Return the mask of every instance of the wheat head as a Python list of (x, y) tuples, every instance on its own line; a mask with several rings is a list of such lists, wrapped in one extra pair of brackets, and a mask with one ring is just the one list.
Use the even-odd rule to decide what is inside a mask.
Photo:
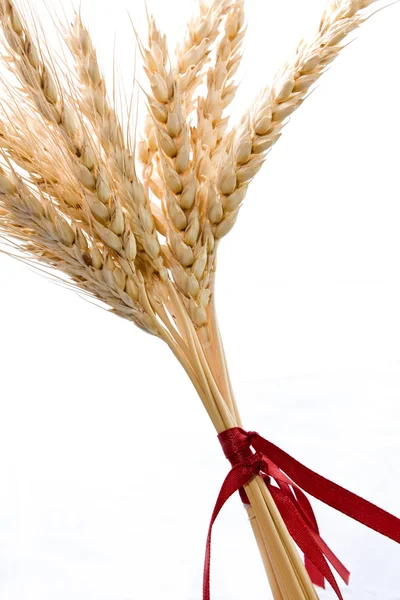
[(235, 223), (240, 206), (246, 194), (250, 182), (258, 172), (264, 162), (266, 154), (279, 139), (288, 117), (301, 105), (311, 89), (344, 47), (342, 42), (346, 37), (363, 23), (371, 14), (367, 9), (376, 0), (333, 0), (328, 5), (321, 19), (319, 29), (315, 38), (311, 42), (301, 41), (292, 60), (278, 72), (272, 85), (261, 92), (252, 107), (243, 117), (240, 125), (231, 137), (227, 139), (229, 147), (218, 168), (217, 183), (220, 200), (222, 204), (223, 214), (216, 233), (218, 239), (226, 235)]

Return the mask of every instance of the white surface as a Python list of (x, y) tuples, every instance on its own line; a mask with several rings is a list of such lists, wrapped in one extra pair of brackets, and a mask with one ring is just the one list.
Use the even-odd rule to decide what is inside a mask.
[[(288, 126), (251, 191), (236, 228), (222, 246), (219, 263), (218, 302), (222, 330), (245, 426), (258, 430), (316, 470), (400, 515), (399, 461), (400, 373), (400, 255), (398, 177), (400, 118), (398, 108), (398, 36), (400, 5), (378, 14), (360, 30), (359, 39), (346, 50)], [(1, 359), (0, 451), (0, 597), (9, 600), (199, 600), (207, 522), (227, 466), (202, 407), (175, 361), (162, 344), (0, 255)], [(249, 32), (243, 70), (244, 83), (234, 111), (238, 115), (291, 51), (302, 33), (312, 30), (324, 5), (324, 0), (266, 2), (248, 1)], [(399, 600), (399, 547), (315, 502), (324, 537), (352, 571), (351, 587), (344, 592), (346, 600)], [(254, 542), (238, 499), (231, 499), (215, 529), (213, 568), (213, 600), (267, 599), (269, 592)], [(117, 53), (123, 70), (134, 68), (124, 0), (92, 3), (82, 2), (106, 68), (118, 26)], [(167, 33), (173, 37), (190, 12), (190, 2), (149, 2)], [(130, 11), (142, 32), (144, 21), (143, 5)], [(320, 596), (333, 599), (331, 591)]]

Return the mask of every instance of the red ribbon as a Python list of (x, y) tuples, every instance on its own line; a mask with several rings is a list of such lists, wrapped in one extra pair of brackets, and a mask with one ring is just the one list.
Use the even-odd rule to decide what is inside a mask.
[[(247, 432), (240, 428), (233, 428), (221, 433), (218, 437), (226, 457), (230, 460), (232, 467), (222, 486), (212, 515), (207, 540), (203, 584), (203, 600), (210, 600), (210, 575), (211, 537), (213, 525), (222, 507), (235, 492), (239, 490), (243, 503), (250, 504), (243, 488), (256, 474), (262, 476), (270, 492), (292, 538), (305, 556), (305, 565), (312, 581), (316, 585), (324, 587), (325, 580), (329, 582), (340, 600), (343, 598), (328, 561), (347, 585), (349, 580), (349, 572), (320, 537), (318, 526), (313, 510), (303, 490), (326, 504), (400, 544), (400, 519), (309, 469), (281, 449), (254, 432)], [(275, 479), (276, 485), (271, 484), (271, 479)]]

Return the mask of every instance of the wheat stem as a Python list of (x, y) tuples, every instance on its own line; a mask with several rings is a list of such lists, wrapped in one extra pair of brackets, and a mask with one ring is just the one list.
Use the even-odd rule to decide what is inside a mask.
[(266, 543), (262, 535), (257, 518), (251, 505), (246, 505), (246, 509), (252, 529), (262, 560), (268, 579), (274, 600), (284, 600), (268, 553)]

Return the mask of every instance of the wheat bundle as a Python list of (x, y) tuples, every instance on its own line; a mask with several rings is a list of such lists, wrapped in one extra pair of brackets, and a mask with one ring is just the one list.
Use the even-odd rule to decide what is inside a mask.
[[(240, 64), (245, 33), (244, 0), (212, 0), (208, 6), (203, 0), (188, 26), (186, 38), (171, 57), (166, 39), (151, 16), (148, 20), (148, 42), (138, 42), (148, 83), (146, 94), (148, 113), (143, 137), (135, 146), (109, 96), (90, 35), (78, 13), (72, 25), (62, 29), (66, 46), (77, 68), (66, 75), (30, 21), (12, 0), (0, 0), (3, 55), (2, 96), (0, 119), (0, 228), (8, 253), (56, 273), (80, 290), (167, 344), (186, 371), (206, 409), (233, 466), (231, 478), (221, 493), (227, 497), (240, 488), (275, 600), (318, 599), (312, 580), (318, 584), (326, 577), (341, 597), (325, 561), (326, 556), (346, 580), (347, 572), (320, 539), (303, 494), (288, 477), (291, 468), (277, 467), (272, 457), (275, 451), (255, 435), (244, 432), (229, 377), (216, 315), (214, 290), (217, 252), (221, 240), (233, 228), (250, 183), (260, 169), (271, 147), (278, 141), (288, 117), (300, 106), (316, 82), (343, 47), (347, 36), (369, 17), (374, 0), (329, 0), (314, 40), (301, 41), (293, 58), (278, 73), (271, 86), (264, 88), (238, 125), (230, 129), (226, 111), (236, 92), (235, 74)], [(311, 557), (300, 544), (277, 490), (301, 513), (312, 543), (318, 550)], [(209, 548), (208, 544), (203, 597), (209, 599)], [(306, 567), (302, 562), (295, 543), (307, 554)], [(213, 514), (214, 520), (225, 499), (221, 497)], [(270, 477), (280, 483), (272, 487)]]

